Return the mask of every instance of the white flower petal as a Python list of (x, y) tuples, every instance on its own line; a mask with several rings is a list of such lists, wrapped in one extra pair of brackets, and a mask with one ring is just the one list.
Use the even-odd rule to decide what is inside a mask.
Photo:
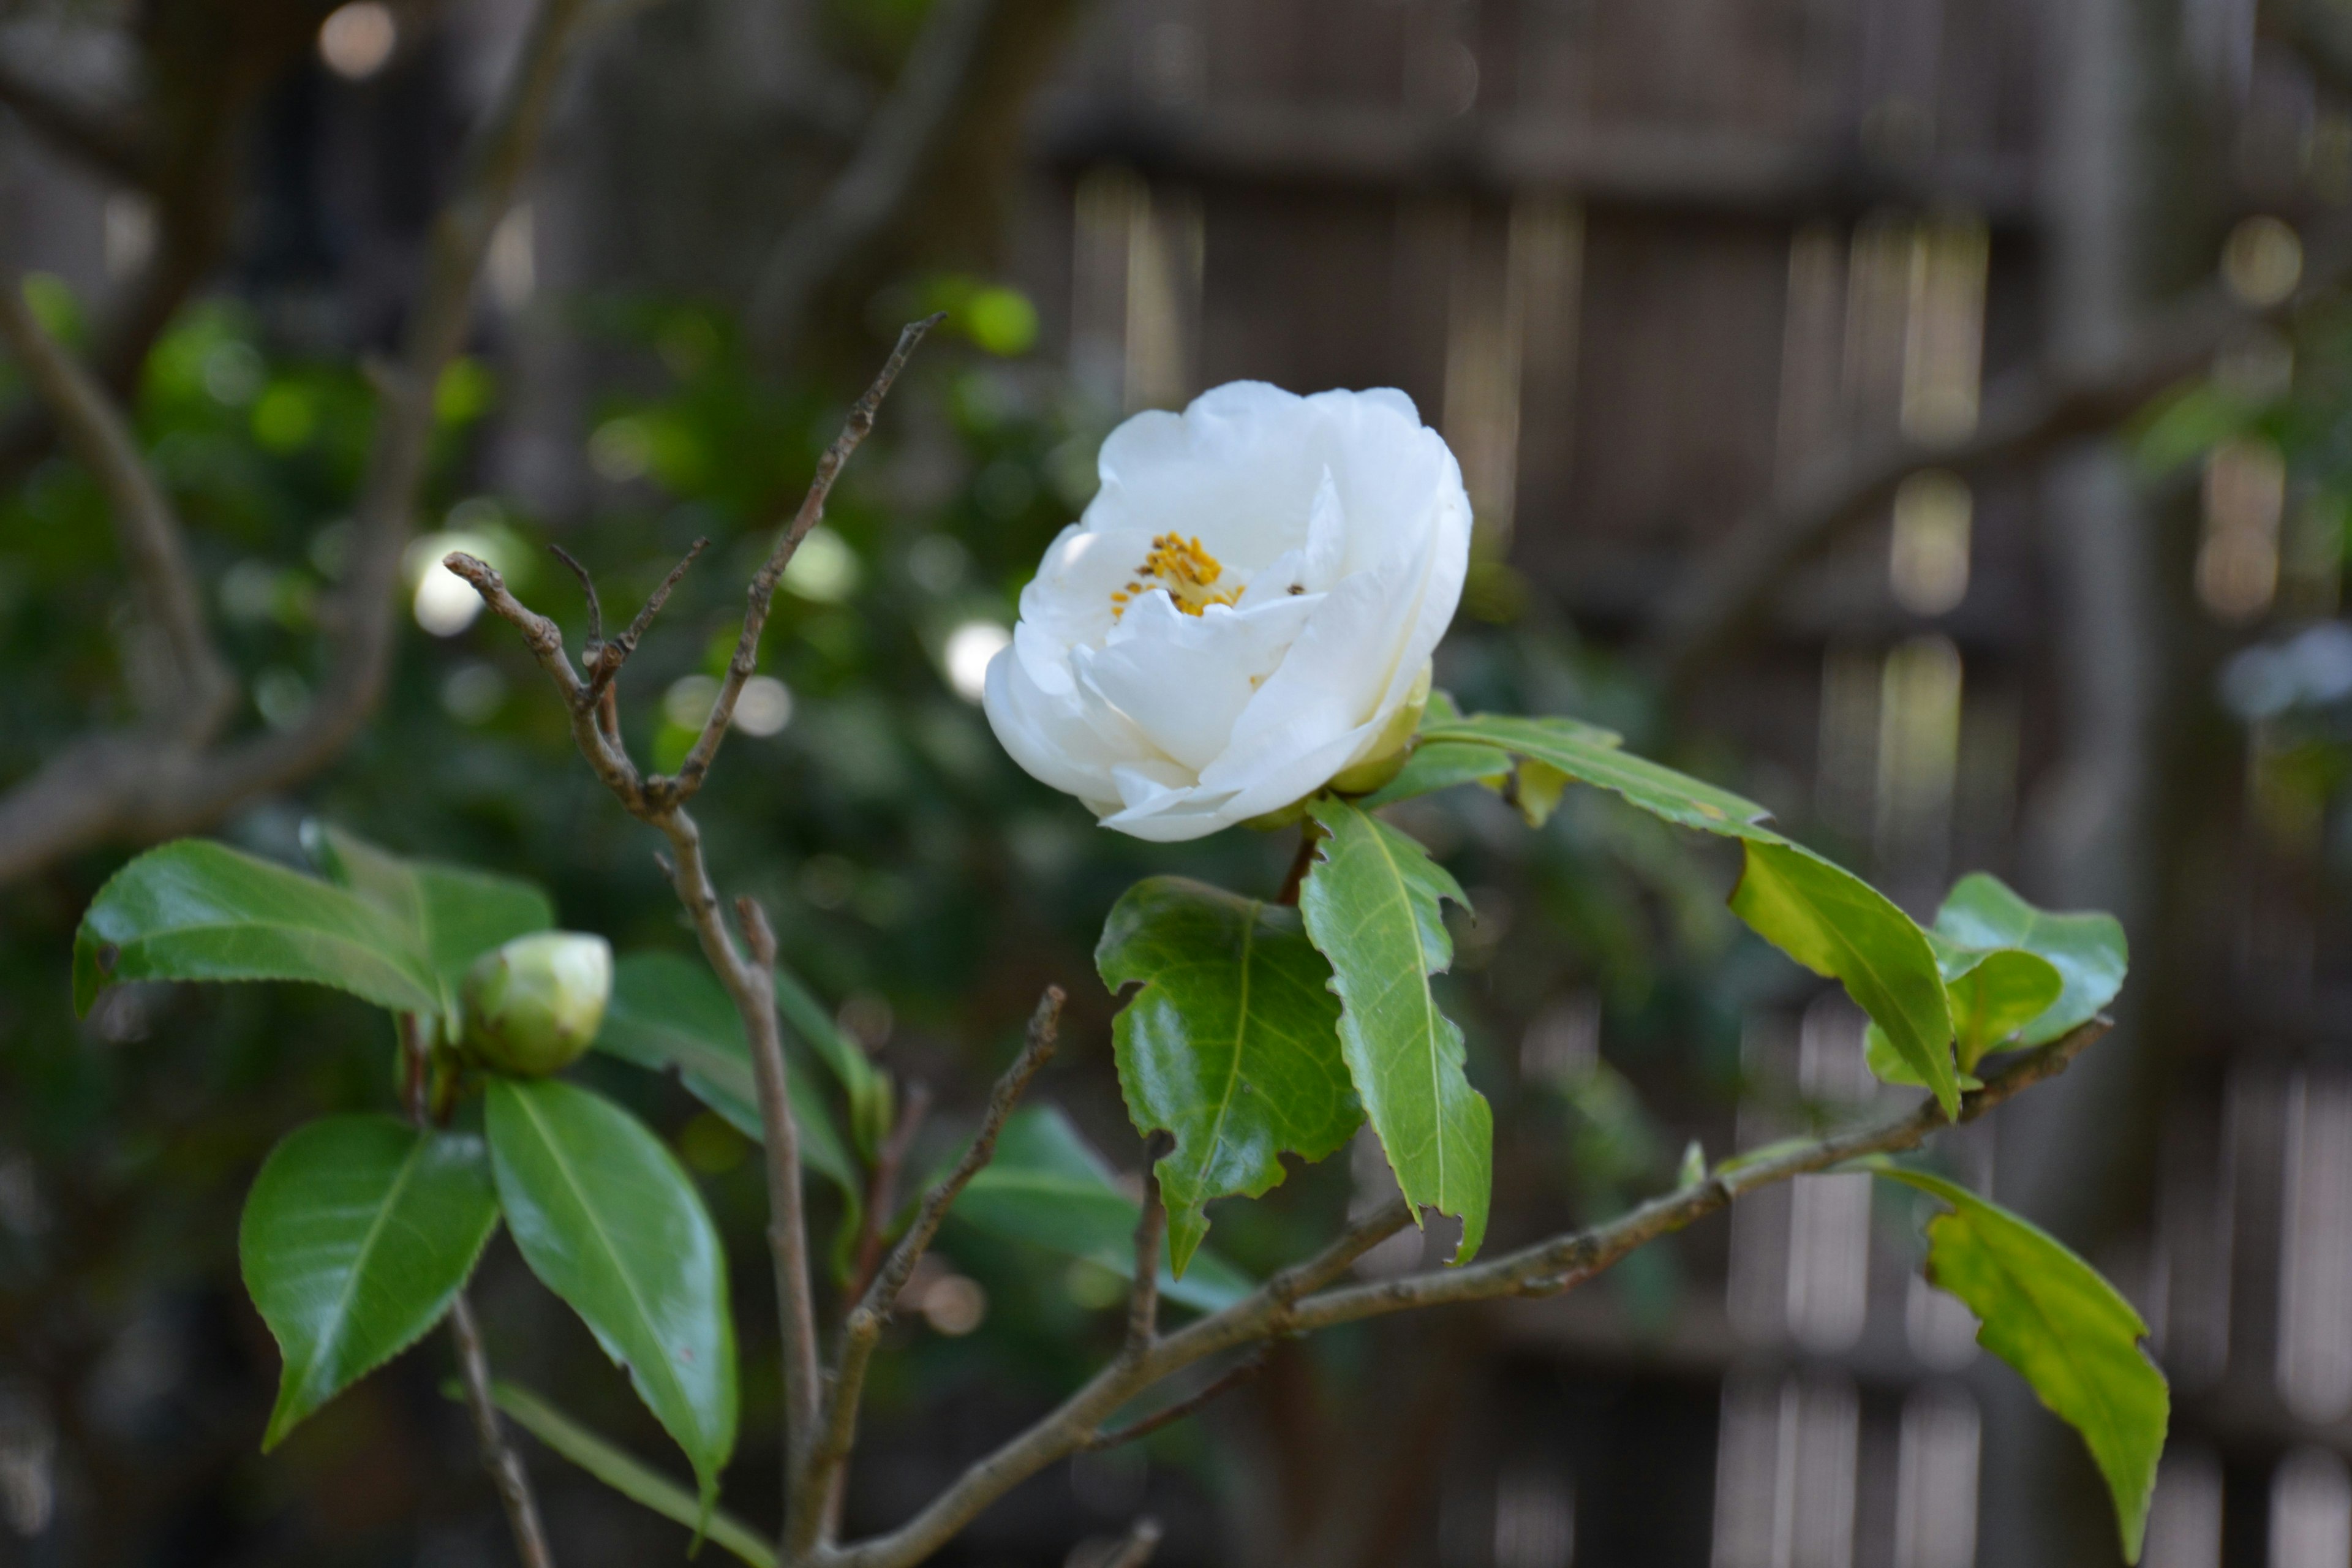
[[(1401, 392), (1327, 392), (1302, 398), (1264, 384), (1240, 382), (1202, 394), (1182, 415), (1142, 414), (1114, 431), (1100, 453), (1101, 489), (1081, 521), (1057, 538), (1023, 596), (1013, 646), (991, 666), (984, 706), (1006, 749), (1033, 774), (1090, 803), (1108, 826), (1160, 842), (1194, 837), (1293, 802), (1381, 743), (1456, 608), (1466, 567), (1470, 514), (1457, 464)], [(1145, 558), (1167, 534), (1192, 541), (1218, 564), (1206, 592), (1233, 597), (1193, 616), (1146, 580)]]

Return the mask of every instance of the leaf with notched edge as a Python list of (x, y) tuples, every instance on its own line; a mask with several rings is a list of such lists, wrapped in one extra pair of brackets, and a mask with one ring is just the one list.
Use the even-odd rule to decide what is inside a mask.
[(1452, 963), (1452, 944), (1441, 913), (1444, 899), (1467, 906), (1456, 883), (1414, 839), (1350, 805), (1328, 796), (1310, 802), (1309, 812), (1327, 833), (1301, 889), (1300, 906), (1307, 934), (1332, 966), (1332, 986), (1342, 1003), (1339, 1030), (1343, 1058), (1407, 1201), (1461, 1217), (1465, 1227), (1454, 1263), (1473, 1258), (1483, 1238), (1491, 1195), (1492, 1109), (1467, 1081), (1463, 1032), (1439, 1010), (1428, 979)]
[(280, 1387), (262, 1446), (272, 1448), (303, 1418), (427, 1332), (446, 1312), (497, 1225), (499, 1211), (486, 1149), (479, 1137), (417, 1130), (388, 1116), (355, 1114), (313, 1121), (288, 1136), (265, 1161), (247, 1197), (240, 1222), (239, 1258), (246, 1287), (284, 1355)]
[(2148, 1328), (2128, 1303), (2083, 1259), (2036, 1226), (1949, 1182), (1917, 1171), (1880, 1164), (1876, 1173), (1929, 1194), (1951, 1206), (1928, 1223), (1930, 1282), (1963, 1300), (1980, 1321), (1979, 1341), (2023, 1375), (2045, 1405), (2080, 1433), (2111, 1490), (2125, 1558), (2137, 1563), (2170, 1411), (2167, 1380), (2138, 1345)]
[(1328, 988), (1332, 968), (1307, 938), (1298, 911), (1244, 898), (1188, 879), (1155, 876), (1134, 884), (1112, 910), (1096, 952), (1098, 972), (1111, 990), (1141, 984), (1114, 1020), (1114, 1053), (1123, 1092), (1139, 1131), (1168, 1131), (1176, 1141), (1156, 1167), (1168, 1213), (1172, 1265), (1179, 1277), (1209, 1227), (1202, 1205), (1228, 1194), (1260, 1195), (1284, 1180), (1283, 1152), (1318, 1162), (1345, 1144), (1363, 1118), (1338, 1043), (1339, 1003)]

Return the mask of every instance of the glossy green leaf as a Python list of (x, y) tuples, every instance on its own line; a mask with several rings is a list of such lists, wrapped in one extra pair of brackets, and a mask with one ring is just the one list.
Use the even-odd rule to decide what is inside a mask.
[(316, 1121), (287, 1137), (263, 1163), (240, 1220), (239, 1254), (246, 1287), (283, 1353), (281, 1384), (261, 1446), (275, 1447), (293, 1426), (346, 1387), (414, 1342), (441, 1320), (496, 1226), (499, 1210), (487, 1152), (479, 1138), (442, 1131), (423, 1131), (387, 1116), (356, 1115)]
[(1428, 979), (1451, 964), (1452, 946), (1441, 909), (1446, 898), (1468, 907), (1455, 881), (1411, 837), (1353, 806), (1328, 796), (1310, 802), (1309, 811), (1326, 831), (1300, 892), (1300, 907), (1308, 936), (1331, 964), (1333, 987), (1342, 1005), (1339, 1029), (1343, 1058), (1403, 1194), (1417, 1212), (1425, 1205), (1462, 1218), (1464, 1229), (1454, 1263), (1473, 1258), (1483, 1238), (1491, 1194), (1492, 1111), (1465, 1074), (1465, 1049), (1461, 1029), (1439, 1010)]
[(304, 826), (304, 846), (327, 878), (389, 914), (404, 931), (413, 949), (421, 952), (439, 984), (441, 1016), (455, 1023), (459, 984), (474, 959), (518, 936), (554, 928), (554, 911), (544, 891), (530, 882), (444, 863), (397, 857), (341, 829), (314, 821)]
[(889, 1080), (797, 976), (780, 965), (774, 978), (781, 1018), (828, 1068), (846, 1097), (853, 1137), (860, 1152), (870, 1161), (890, 1133), (895, 1101)]
[(1418, 744), (1394, 779), (1359, 802), (1367, 810), (1466, 784), (1499, 784), (1510, 775), (1513, 764), (1509, 754), (1499, 747), (1475, 742), (1438, 742)]
[(1744, 872), (1729, 900), (1732, 909), (1752, 928), (1805, 967), (1840, 982), (1885, 1035), (1902, 1061), (1935, 1095), (1948, 1115), (1957, 1115), (1958, 1095), (1949, 1007), (1940, 971), (1927, 936), (1900, 909), (1865, 883), (1818, 855), (1780, 839), (1748, 840)]
[(1958, 946), (1982, 949), (2016, 948), (2038, 956), (2055, 967), (2063, 985), (2054, 1003), (2021, 1028), (2018, 1044), (2030, 1047), (2053, 1041), (2097, 1015), (2119, 992), (2127, 968), (2127, 945), (2121, 923), (2105, 913), (2053, 913), (2038, 910), (1990, 874), (1973, 873), (1958, 879), (1936, 917), (1936, 933)]
[[(1056, 1108), (1032, 1106), (1016, 1112), (1004, 1125), (992, 1162), (974, 1177), (949, 1213), (953, 1223), (989, 1236), (1037, 1245), (1066, 1257), (1089, 1261), (1131, 1280), (1134, 1274), (1133, 1234), (1140, 1212), (1139, 1203), (1119, 1189), (1114, 1173)], [(1229, 1305), (1254, 1289), (1254, 1281), (1214, 1254), (1203, 1249), (1193, 1256), (1181, 1280), (1163, 1263), (1160, 1282), (1162, 1294), (1171, 1300), (1206, 1312)]]
[(1155, 1165), (1169, 1215), (1171, 1257), (1180, 1277), (1209, 1226), (1202, 1205), (1217, 1197), (1262, 1194), (1284, 1179), (1283, 1152), (1318, 1162), (1341, 1147), (1364, 1119), (1339, 1050), (1330, 966), (1307, 938), (1299, 914), (1181, 877), (1155, 877), (1135, 883), (1111, 910), (1095, 956), (1099, 973), (1112, 990), (1141, 984), (1113, 1021), (1113, 1049), (1122, 1089), (1138, 1131), (1168, 1131), (1175, 1144)]
[[(667, 951), (626, 955), (615, 963), (613, 993), (594, 1047), (654, 1071), (677, 1070), (687, 1089), (754, 1142), (763, 1138), (749, 1049), (735, 1005), (706, 963)], [(794, 1114), (803, 1163), (835, 1183), (853, 1204), (861, 1201), (864, 1183), (808, 1070), (799, 1070), (788, 1078), (788, 1097)]]
[(104, 884), (86, 912), (76, 936), (73, 960), (76, 1008), (85, 1013), (104, 984), (136, 980), (296, 981), (329, 985), (394, 1010), (430, 1013), (439, 1005), (440, 986), (427, 958), (390, 914), (343, 889), (211, 841), (184, 838), (134, 858)]
[(1614, 733), (1564, 718), (1484, 714), (1423, 729), (1423, 742), (1466, 742), (1491, 744), (1553, 768), (1570, 778), (1613, 792), (1634, 805), (1682, 826), (1735, 837), (1778, 837), (1756, 826), (1769, 814), (1765, 807), (1733, 793), (1622, 751)]
[(492, 1079), (487, 1099), (487, 1121), (499, 1196), (516, 1242), (534, 1274), (578, 1313), (611, 1357), (625, 1368), (640, 1397), (687, 1454), (708, 1508), (735, 1441), (738, 1409), (737, 1360), (722, 1245), (698, 1192), (666, 1146), (633, 1115), (586, 1089), (555, 1079), (524, 1081)]
[(2081, 1258), (2031, 1223), (1946, 1180), (1912, 1170), (1883, 1166), (1878, 1173), (1930, 1194), (1951, 1206), (1928, 1223), (1927, 1279), (1966, 1303), (1980, 1321), (1979, 1342), (2022, 1374), (2045, 1405), (2081, 1433), (2113, 1495), (2125, 1558), (2137, 1562), (2168, 1420), (2168, 1392), (2164, 1377), (2138, 1345), (2148, 1328), (2128, 1303)]
[[(2044, 959), (2020, 949), (1982, 950), (1957, 947), (1930, 930), (1927, 934), (1946, 982), (1947, 1000), (1954, 1027), (1958, 1087), (1965, 1090), (1981, 1086), (1973, 1070), (1983, 1056), (2045, 1012), (2060, 994), (2062, 983), (2058, 971)], [(1927, 1087), (1918, 1074), (1900, 1057), (1883, 1029), (1874, 1022), (1869, 1026), (1865, 1042), (1869, 1068), (1885, 1082)]]
[(1949, 1112), (1956, 1110), (1958, 1091), (1950, 1010), (1931, 948), (1916, 922), (1861, 879), (1761, 826), (1769, 812), (1757, 803), (1622, 751), (1608, 731), (1588, 732), (1572, 720), (1479, 715), (1423, 728), (1424, 740), (1479, 742), (1505, 747), (1522, 758), (1521, 794), (1543, 814), (1546, 779), (1528, 780), (1526, 763), (1540, 763), (1568, 777), (1606, 789), (1668, 822), (1743, 840), (1747, 863), (1730, 903), (1753, 928), (1808, 968), (1840, 980), (1881, 1031), (1882, 1053), (1903, 1064), (1910, 1080), (1930, 1087)]
[[(740, 1519), (719, 1510), (706, 1510), (696, 1495), (561, 1411), (538, 1394), (501, 1379), (492, 1384), (492, 1399), (497, 1407), (549, 1448), (625, 1497), (659, 1515), (706, 1536), (713, 1543), (756, 1568), (773, 1568), (777, 1559), (772, 1544)], [(453, 1399), (463, 1398), (462, 1390), (453, 1383), (444, 1390)]]

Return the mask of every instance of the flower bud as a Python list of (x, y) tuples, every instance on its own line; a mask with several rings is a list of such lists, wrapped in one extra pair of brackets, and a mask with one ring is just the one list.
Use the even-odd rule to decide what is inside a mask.
[(476, 960), (463, 983), (463, 1050), (477, 1062), (493, 1070), (525, 1077), (548, 1076), (569, 1065), (586, 1049), (598, 1032), (612, 988), (613, 964), (610, 946), (602, 936), (551, 931), (520, 937)]

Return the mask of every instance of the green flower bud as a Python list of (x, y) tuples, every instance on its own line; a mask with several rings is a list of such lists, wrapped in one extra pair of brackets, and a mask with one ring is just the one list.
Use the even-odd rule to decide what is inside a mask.
[(560, 1070), (582, 1055), (597, 1034), (612, 988), (613, 963), (610, 946), (602, 936), (552, 931), (519, 937), (477, 960), (463, 981), (463, 1049), (473, 1059), (491, 1070), (524, 1077), (543, 1077)]

